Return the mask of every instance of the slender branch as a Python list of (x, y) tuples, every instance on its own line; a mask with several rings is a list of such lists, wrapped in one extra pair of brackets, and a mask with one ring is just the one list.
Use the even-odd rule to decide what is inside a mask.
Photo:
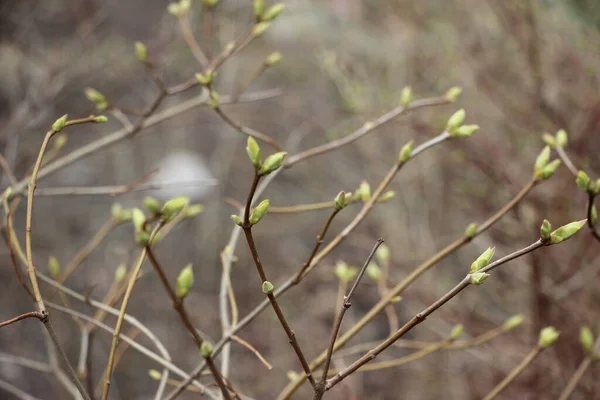
[(287, 158), (283, 168), (288, 168), (295, 164), (308, 158), (329, 152), (354, 142), (395, 118), (408, 112), (417, 109), (432, 106), (447, 104), (451, 101), (444, 97), (435, 97), (414, 101), (405, 107), (400, 105), (372, 121), (367, 122), (360, 128), (348, 135), (325, 144), (317, 146)]
[(345, 313), (351, 306), (351, 298), (354, 293), (375, 253), (384, 240), (378, 239), (367, 259), (363, 265), (356, 278), (354, 283), (348, 293), (343, 299), (342, 305), (335, 321), (331, 334), (321, 379), (317, 386), (314, 397), (315, 400), (320, 400), (323, 396), (325, 390), (325, 386), (332, 357), (334, 345), (342, 323)]
[[(363, 365), (374, 359), (375, 357), (416, 326), (423, 322), (426, 318), (453, 298), (459, 293), (471, 284), (469, 274), (452, 289), (414, 317), (396, 332), (396, 333), (368, 352), (351, 365), (345, 368), (333, 377), (327, 380), (326, 386), (326, 390), (330, 389)], [(540, 239), (534, 243), (518, 251), (504, 257), (479, 270), (480, 273), (488, 272), (503, 264), (546, 245)]]
[(5, 157), (1, 154), (0, 155), (0, 166), (8, 178), (9, 181), (11, 185), (15, 185), (17, 181), (15, 176), (11, 169), (9, 164)]
[(567, 385), (560, 395), (559, 400), (567, 400), (573, 392), (583, 377), (587, 370), (596, 359), (597, 361), (600, 350), (600, 334), (596, 338), (595, 343), (593, 347), (579, 365), (577, 369), (573, 375), (570, 379)]
[(252, 352), (267, 369), (270, 370), (273, 368), (271, 364), (264, 358), (260, 352), (249, 343), (238, 336), (233, 334), (232, 339), (232, 340), (236, 342), (245, 347)]
[(277, 151), (281, 151), (282, 149), (280, 145), (273, 139), (267, 135), (253, 129), (245, 126), (235, 121), (224, 112), (221, 107), (215, 107), (214, 110), (219, 117), (225, 122), (232, 127), (242, 133), (264, 142), (271, 146), (271, 147)]
[(191, 52), (194, 57), (202, 67), (208, 65), (209, 61), (207, 57), (201, 49), (198, 43), (195, 38), (192, 30), (190, 26), (187, 13), (183, 13), (185, 14), (178, 16), (178, 24), (180, 28), (183, 35), (185, 41)]
[(9, 393), (13, 395), (17, 398), (21, 400), (42, 400), (37, 397), (30, 395), (17, 387), (6, 381), (0, 379), (0, 388)]
[(492, 400), (506, 388), (514, 379), (520, 375), (523, 371), (545, 348), (538, 344), (505, 378), (489, 393), (485, 396), (483, 400)]
[(572, 175), (576, 177), (578, 173), (578, 170), (569, 157), (562, 146), (556, 146), (556, 150), (559, 157), (562, 161), (567, 167), (571, 173)]
[(39, 312), (33, 311), (35, 312), (29, 312), (25, 313), (13, 318), (6, 321), (0, 322), (0, 328), (4, 327), (16, 322), (29, 318), (36, 318), (40, 320), (41, 322), (42, 320), (47, 317), (45, 315)]

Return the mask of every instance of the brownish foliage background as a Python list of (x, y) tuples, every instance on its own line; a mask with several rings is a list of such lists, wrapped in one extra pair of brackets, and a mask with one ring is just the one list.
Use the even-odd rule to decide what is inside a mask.
[[(417, 97), (435, 96), (458, 84), (465, 93), (458, 104), (420, 110), (391, 122), (355, 144), (300, 164), (280, 175), (263, 196), (278, 206), (331, 200), (340, 190), (354, 190), (363, 179), (376, 185), (396, 159), (399, 148), (411, 138), (419, 143), (441, 132), (449, 115), (461, 106), (481, 129), (473, 138), (443, 144), (406, 166), (391, 187), (398, 194), (392, 201), (378, 206), (361, 226), (303, 284), (283, 297), (282, 306), (310, 359), (325, 349), (330, 331), (337, 287), (332, 267), (339, 258), (353, 265), (361, 264), (377, 237), (383, 237), (393, 252), (392, 282), (397, 282), (422, 261), (461, 235), (469, 222), (481, 222), (511, 199), (530, 178), (534, 159), (542, 147), (541, 132), (567, 129), (570, 140), (567, 150), (576, 165), (596, 178), (600, 175), (599, 18), (594, 2), (464, 0), (308, 1), (287, 0), (287, 9), (266, 35), (228, 62), (218, 77), (218, 90), (227, 94), (274, 50), (282, 51), (285, 60), (254, 83), (250, 91), (281, 87), (281, 96), (260, 102), (225, 106), (234, 119), (302, 150), (348, 133), (398, 104), (400, 89), (410, 84)], [(504, 399), (544, 399), (557, 397), (583, 357), (577, 336), (582, 324), (598, 330), (600, 292), (598, 288), (599, 246), (586, 231), (564, 245), (539, 250), (500, 269), (481, 287), (470, 288), (409, 334), (409, 338), (424, 340), (444, 339), (454, 324), (464, 323), (468, 337), (482, 334), (518, 312), (526, 315), (526, 325), (470, 351), (437, 353), (404, 367), (356, 374), (327, 396), (332, 399), (480, 399), (535, 345), (540, 328), (554, 324), (562, 337), (500, 396)], [(33, 163), (46, 128), (60, 115), (80, 116), (94, 112), (82, 91), (91, 85), (121, 106), (142, 108), (156, 92), (151, 80), (132, 55), (133, 41), (143, 40), (166, 81), (177, 84), (199, 71), (163, 1), (25, 0), (0, 4), (0, 147), (20, 178)], [(225, 197), (243, 201), (248, 191), (252, 172), (244, 150), (246, 138), (226, 125), (207, 108), (197, 108), (41, 180), (40, 186), (125, 184), (158, 166), (165, 156), (183, 150), (199, 155), (217, 182), (200, 200), (207, 210), (196, 219), (185, 223), (156, 249), (172, 280), (187, 262), (194, 263), (197, 285), (187, 302), (198, 326), (216, 340), (220, 337), (217, 296), (221, 270), (219, 257), (233, 226)], [(585, 217), (586, 194), (577, 189), (571, 174), (563, 166), (551, 180), (538, 186), (518, 207), (487, 232), (418, 280), (395, 307), (402, 322), (444, 293), (463, 276), (472, 260), (492, 244), (497, 255), (505, 255), (537, 240), (539, 224), (545, 218), (558, 225)], [(120, 197), (40, 197), (35, 205), (34, 255), (41, 270), (50, 254), (65, 263), (110, 216), (110, 205), (116, 200), (129, 207), (141, 203), (143, 192)], [(240, 333), (276, 367), (268, 372), (246, 349), (233, 345), (232, 379), (242, 392), (257, 399), (272, 399), (287, 384), (286, 371), (298, 368), (296, 359), (270, 309)], [(329, 212), (270, 216), (255, 229), (261, 256), (276, 285), (303, 264)], [(176, 364), (189, 371), (199, 359), (156, 277), (148, 272), (137, 284), (129, 310), (166, 342)], [(138, 253), (129, 224), (116, 230), (66, 284), (82, 292), (94, 284), (94, 297), (101, 298), (113, 279), (118, 263), (131, 263)], [(127, 352), (115, 371), (112, 399), (147, 399), (156, 386), (146, 371), (157, 366), (132, 350)], [(44, 338), (36, 321), (25, 321), (0, 330), (0, 351), (44, 360)], [(264, 298), (245, 244), (240, 243), (232, 277), (242, 316)], [(216, 50), (248, 28), (252, 8), (243, 0), (222, 0), (215, 17)], [(0, 320), (30, 310), (30, 302), (15, 278), (6, 247), (0, 247)], [(62, 388), (46, 375), (0, 362), (0, 377), (43, 399), (66, 398)], [(354, 322), (378, 300), (376, 286), (366, 279), (355, 296), (344, 325)], [(67, 152), (121, 127), (113, 118), (107, 124), (83, 127), (68, 136)], [(70, 318), (55, 312), (56, 324), (72, 359), (78, 354), (78, 330)], [(600, 391), (596, 365), (578, 387), (573, 399), (594, 399)], [(96, 379), (104, 367), (111, 337), (103, 332), (96, 336), (93, 352)], [(388, 328), (383, 314), (352, 341), (358, 343), (385, 338)], [(337, 233), (357, 212), (351, 207), (335, 221), (332, 232)], [(199, 1), (194, 1), (193, 27), (200, 27)], [(15, 221), (22, 236), (25, 214), (22, 206)], [(167, 100), (166, 107), (198, 93)], [(400, 356), (403, 350), (394, 349), (382, 357)], [(91, 308), (78, 304), (76, 308), (90, 314)], [(307, 389), (295, 398), (309, 398)], [(208, 47), (199, 31), (198, 42)]]

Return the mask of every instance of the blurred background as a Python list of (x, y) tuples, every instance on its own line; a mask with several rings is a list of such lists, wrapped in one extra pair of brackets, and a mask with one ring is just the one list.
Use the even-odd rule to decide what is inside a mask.
[[(464, 106), (468, 122), (482, 126), (473, 138), (444, 143), (410, 162), (390, 185), (397, 196), (375, 208), (364, 222), (299, 286), (282, 297), (281, 305), (310, 360), (327, 347), (339, 286), (333, 271), (337, 260), (361, 266), (378, 237), (384, 238), (392, 253), (390, 280), (394, 285), (425, 260), (462, 235), (469, 222), (482, 222), (508, 202), (530, 179), (535, 158), (544, 145), (540, 134), (565, 129), (570, 134), (567, 152), (576, 165), (595, 179), (600, 175), (600, 3), (593, 0), (498, 1), (492, 0), (317, 0), (285, 0), (286, 9), (263, 36), (223, 64), (214, 87), (224, 96), (238, 88), (274, 50), (283, 53), (283, 60), (254, 81), (246, 93), (276, 92), (263, 100), (222, 106), (235, 121), (271, 136), (292, 154), (350, 133), (398, 105), (402, 87), (411, 86), (416, 98), (442, 96), (452, 85), (464, 88), (457, 104), (426, 108), (401, 116), (353, 144), (303, 162), (279, 174), (263, 194), (275, 207), (329, 201), (341, 190), (354, 191), (364, 179), (375, 187), (395, 162), (399, 149), (410, 139), (419, 144), (440, 133), (451, 113)], [(330, 399), (481, 399), (534, 347), (541, 327), (553, 325), (562, 333), (557, 344), (542, 354), (499, 398), (507, 399), (556, 399), (585, 355), (577, 339), (581, 325), (599, 333), (600, 244), (585, 229), (569, 242), (532, 253), (499, 269), (482, 287), (469, 288), (405, 337), (430, 342), (447, 338), (453, 325), (463, 323), (466, 338), (486, 333), (516, 313), (525, 315), (525, 324), (495, 339), (469, 350), (442, 351), (401, 367), (354, 374), (326, 396)], [(19, 0), (0, 4), (0, 150), (20, 180), (34, 164), (45, 132), (55, 119), (67, 112), (72, 119), (96, 112), (83, 91), (91, 86), (122, 108), (144, 109), (158, 93), (152, 79), (132, 53), (135, 40), (146, 43), (150, 59), (169, 86), (184, 82), (200, 70), (164, 0)], [(158, 167), (157, 181), (195, 181), (152, 194), (163, 200), (183, 192), (204, 205), (205, 212), (180, 224), (155, 250), (172, 282), (186, 263), (193, 263), (197, 284), (186, 301), (197, 327), (216, 341), (221, 337), (218, 298), (222, 267), (220, 257), (234, 226), (228, 216), (238, 211), (226, 199), (244, 202), (253, 176), (245, 151), (246, 137), (225, 123), (209, 107), (196, 107), (41, 179), (37, 187), (128, 185)], [(536, 241), (544, 217), (556, 226), (585, 218), (587, 198), (564, 166), (548, 181), (542, 183), (496, 225), (417, 280), (394, 307), (401, 324), (438, 298), (463, 277), (471, 262), (489, 246), (495, 246), (498, 258)], [(134, 192), (119, 196), (38, 196), (35, 207), (33, 244), (36, 266), (44, 272), (50, 255), (65, 265), (111, 217), (111, 206), (117, 201), (125, 207), (140, 206), (146, 193)], [(272, 399), (287, 385), (287, 371), (298, 370), (298, 363), (271, 309), (239, 333), (275, 367), (269, 371), (244, 347), (232, 345), (230, 378), (241, 392), (256, 399)], [(305, 262), (330, 210), (269, 216), (253, 230), (268, 274), (276, 287)], [(69, 398), (53, 376), (15, 364), (7, 354), (47, 361), (45, 338), (38, 321), (26, 320), (0, 330), (0, 378), (43, 400)], [(128, 312), (150, 328), (169, 350), (175, 364), (189, 372), (200, 359), (149, 264), (136, 287)], [(106, 294), (119, 264), (131, 265), (139, 253), (130, 222), (117, 226), (64, 284), (99, 300)], [(212, 15), (210, 42), (206, 37), (207, 16), (198, 0), (193, 0), (189, 22), (202, 49), (213, 55), (248, 30), (253, 20), (251, 1), (221, 0)], [(147, 373), (159, 366), (131, 348), (124, 353), (113, 376), (111, 399), (149, 399), (158, 385)], [(264, 298), (244, 240), (237, 245), (232, 281), (242, 317)], [(0, 320), (31, 310), (31, 302), (15, 276), (5, 241), (0, 249)], [(122, 124), (109, 114), (109, 123), (71, 128), (62, 155), (120, 129)], [(367, 277), (357, 292), (344, 323), (345, 330), (379, 300), (377, 285)], [(72, 318), (53, 310), (54, 323), (73, 363), (78, 357), (80, 332)], [(112, 335), (97, 330), (91, 351), (93, 379), (101, 379)], [(571, 399), (595, 399), (600, 392), (599, 365), (592, 365)], [(351, 341), (351, 345), (386, 338), (389, 329), (384, 312)], [(340, 232), (361, 208), (355, 204), (338, 215), (325, 242)], [(167, 98), (158, 112), (200, 95), (200, 88)], [(14, 218), (18, 236), (24, 241), (25, 209), (23, 202)], [(410, 351), (393, 348), (380, 358), (392, 360)], [(336, 359), (335, 368), (351, 363), (359, 353)], [(91, 316), (95, 309), (73, 301), (74, 308)], [(311, 398), (307, 384), (293, 398)], [(52, 288), (42, 285), (48, 299), (59, 300)], [(150, 347), (151, 343), (141, 334), (135, 339)], [(197, 398), (199, 394), (185, 393), (180, 399)], [(10, 183), (3, 173), (2, 189)]]

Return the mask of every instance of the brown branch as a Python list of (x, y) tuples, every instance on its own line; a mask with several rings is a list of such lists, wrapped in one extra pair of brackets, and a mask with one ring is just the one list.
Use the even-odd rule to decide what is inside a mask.
[(43, 321), (46, 317), (45, 315), (39, 312), (35, 311), (31, 312), (29, 312), (25, 313), (13, 318), (6, 321), (0, 322), (0, 328), (4, 327), (16, 322), (29, 318), (36, 318), (40, 320), (41, 321)]
[(587, 214), (586, 212), (587, 224), (589, 229), (593, 237), (599, 242), (600, 242), (600, 235), (596, 229), (594, 225), (594, 222), (592, 217), (594, 205), (594, 200), (596, 195), (591, 193), (588, 195)]
[(281, 147), (275, 140), (268, 136), (262, 133), (251, 128), (245, 126), (235, 121), (230, 117), (219, 107), (215, 107), (214, 109), (216, 113), (222, 120), (235, 129), (244, 134), (265, 142), (277, 151), (281, 151)]
[(579, 365), (577, 369), (573, 375), (570, 379), (567, 385), (560, 395), (559, 400), (567, 400), (573, 392), (578, 384), (581, 380), (587, 370), (596, 359), (597, 361), (600, 350), (600, 334), (596, 338), (595, 343), (593, 347)]
[(260, 352), (249, 343), (238, 336), (233, 334), (232, 339), (232, 340), (236, 342), (245, 347), (254, 354), (265, 367), (269, 370), (273, 368), (271, 364), (264, 358)]

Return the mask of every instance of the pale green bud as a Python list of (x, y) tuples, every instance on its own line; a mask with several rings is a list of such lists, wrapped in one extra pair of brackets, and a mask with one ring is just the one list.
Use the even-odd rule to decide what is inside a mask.
[(52, 125), (52, 130), (55, 132), (59, 132), (66, 126), (67, 118), (67, 114), (65, 114), (54, 122)]
[(378, 249), (375, 255), (377, 259), (382, 265), (387, 265), (390, 261), (390, 248), (386, 244), (382, 244)]
[(209, 106), (214, 109), (219, 107), (220, 103), (220, 98), (219, 94), (215, 91), (210, 91), (209, 98)]
[(194, 217), (198, 215), (204, 211), (204, 206), (201, 204), (192, 204), (194, 205), (190, 205), (184, 210), (185, 216), (186, 218), (190, 218)]
[(265, 64), (269, 66), (272, 66), (278, 63), (282, 60), (283, 56), (280, 52), (274, 52), (270, 54), (269, 54), (265, 61)]
[(448, 119), (446, 129), (448, 132), (452, 132), (461, 125), (462, 125), (466, 117), (466, 113), (464, 109), (461, 109), (457, 111)]
[(381, 196), (380, 196), (379, 200), (382, 201), (386, 201), (390, 200), (395, 197), (396, 194), (395, 191), (388, 191)]
[(371, 198), (371, 190), (370, 186), (367, 181), (362, 181), (359, 187), (358, 192), (359, 199), (363, 202), (368, 202)]
[(249, 222), (253, 225), (258, 223), (267, 213), (270, 204), (268, 199), (261, 201), (257, 207), (253, 209), (249, 218)]
[(265, 5), (264, 0), (254, 0), (253, 6), (255, 18), (260, 19), (265, 9)]
[(201, 73), (196, 73), (195, 76), (197, 80), (200, 84), (204, 86), (208, 85), (213, 82), (214, 77), (214, 73), (209, 71), (203, 74)]
[(185, 196), (179, 196), (167, 201), (163, 206), (160, 212), (162, 218), (164, 222), (168, 222), (174, 219), (189, 203), (189, 197)]
[(400, 102), (403, 107), (407, 107), (413, 100), (413, 94), (411, 86), (407, 86), (402, 89), (400, 96), (401, 101)]
[(148, 58), (147, 49), (146, 45), (140, 41), (136, 41), (135, 44), (134, 54), (140, 62), (147, 62)]
[(191, 290), (194, 284), (194, 275), (192, 267), (192, 264), (188, 264), (183, 268), (178, 277), (176, 281), (176, 293), (177, 297), (182, 298), (187, 296)]
[(592, 225), (595, 225), (598, 219), (598, 215), (596, 206), (594, 205), (592, 205), (590, 214), (590, 220)]
[(215, 7), (219, 0), (203, 0), (202, 2), (205, 7), (207, 8), (211, 8)]
[(299, 376), (295, 371), (291, 371), (291, 370), (286, 373), (287, 378), (291, 381), (295, 381)]
[(346, 192), (342, 191), (334, 198), (335, 208), (336, 210), (340, 210), (347, 206), (348, 204), (346, 198), (347, 200)]
[(454, 326), (451, 332), (450, 338), (453, 340), (455, 340), (459, 338), (463, 333), (464, 332), (464, 328), (463, 324), (459, 324)]
[(456, 86), (451, 88), (446, 92), (445, 97), (448, 101), (453, 102), (454, 102), (459, 98), (462, 93), (462, 88)]
[(138, 208), (134, 208), (133, 210), (132, 208), (132, 221), (136, 231), (142, 231), (146, 220), (146, 216), (144, 215), (143, 211)]
[(517, 315), (511, 316), (503, 325), (504, 328), (509, 329), (513, 329), (521, 325), (524, 320), (524, 319), (523, 315), (519, 314)]
[(68, 140), (68, 138), (66, 134), (65, 133), (61, 133), (54, 136), (53, 145), (56, 150), (59, 150), (63, 148), (66, 144)]
[(556, 142), (557, 146), (564, 148), (567, 145), (568, 141), (568, 136), (567, 132), (563, 129), (561, 129), (557, 131), (556, 136)]
[(285, 9), (285, 5), (282, 3), (278, 3), (270, 7), (262, 14), (261, 19), (261, 20), (266, 22), (271, 21), (278, 17), (281, 12)]
[(154, 215), (159, 215), (161, 211), (161, 206), (158, 200), (150, 196), (146, 196), (143, 200), (144, 207)]
[(274, 286), (271, 282), (267, 281), (264, 281), (262, 284), (262, 292), (265, 294), (272, 294), (274, 290)]
[(550, 134), (548, 133), (544, 133), (542, 136), (544, 143), (552, 148), (555, 148), (556, 146), (556, 138)]
[(340, 281), (347, 282), (351, 281), (356, 275), (358, 271), (354, 268), (349, 267), (346, 263), (342, 261), (338, 261), (336, 264), (334, 272), (337, 277)]
[(487, 273), (477, 272), (469, 275), (469, 282), (474, 285), (479, 285), (483, 284), (486, 279), (491, 275)]
[(268, 28), (269, 28), (270, 24), (269, 22), (261, 22), (253, 26), (251, 33), (254, 38), (258, 37), (265, 33)]
[(585, 224), (587, 220), (582, 220), (580, 221), (572, 222), (559, 228), (551, 233), (550, 238), (550, 244), (557, 244), (563, 242), (571, 237), (581, 229)]
[(544, 148), (539, 154), (536, 159), (534, 166), (534, 173), (536, 177), (541, 178), (543, 177), (543, 171), (546, 166), (548, 164), (550, 157), (550, 148), (549, 146), (545, 146)]
[(414, 141), (412, 140), (403, 146), (399, 154), (398, 158), (401, 163), (405, 163), (406, 162), (410, 159), (413, 149), (414, 145)]
[(480, 129), (479, 125), (473, 124), (469, 124), (471, 125), (462, 125), (452, 131), (452, 137), (461, 138), (465, 137), (469, 137), (471, 136)]
[(368, 276), (374, 281), (377, 282), (381, 279), (382, 274), (381, 270), (377, 264), (373, 262), (371, 262), (367, 267), (366, 271)]
[(260, 175), (267, 175), (276, 170), (281, 166), (288, 152), (278, 152), (267, 157), (264, 162), (260, 170)]
[(132, 220), (132, 209), (123, 209), (121, 213), (121, 215), (120, 219), (122, 222), (126, 222), (130, 220)]
[(162, 376), (162, 374), (158, 371), (154, 369), (150, 369), (148, 372), (150, 377), (155, 380), (161, 380)]
[(479, 224), (473, 223), (472, 223), (467, 226), (467, 227), (464, 234), (466, 238), (471, 239), (475, 237), (477, 233), (478, 225)]
[(93, 121), (93, 122), (98, 123), (104, 123), (108, 121), (108, 118), (106, 116), (102, 115), (98, 116), (96, 116)]
[(542, 174), (543, 179), (549, 179), (555, 172), (561, 164), (561, 160), (560, 159), (556, 159), (551, 162), (545, 167), (544, 168)]
[(590, 182), (591, 182), (589, 177), (584, 171), (580, 170), (577, 174), (576, 181), (577, 186), (583, 190), (587, 192), (590, 188)]
[(540, 229), (540, 235), (541, 239), (545, 241), (550, 239), (551, 234), (552, 230), (552, 226), (548, 220), (544, 219)]
[(231, 215), (231, 218), (238, 226), (243, 227), (244, 224), (242, 219), (237, 215), (233, 214), (235, 215)]
[(585, 352), (587, 353), (591, 352), (594, 346), (594, 337), (592, 332), (590, 328), (586, 326), (585, 326), (580, 329), (580, 334), (579, 336), (580, 342)]
[(115, 282), (119, 283), (120, 282), (124, 280), (127, 274), (127, 267), (123, 264), (121, 264), (116, 268), (115, 273)]
[(206, 341), (203, 341), (200, 348), (200, 352), (202, 356), (202, 357), (207, 358), (212, 356), (213, 350), (213, 346), (210, 342), (205, 340)]
[(260, 148), (258, 144), (254, 138), (250, 136), (248, 136), (246, 151), (252, 163), (256, 169), (260, 169), (262, 165), (261, 158), (261, 152)]
[(478, 271), (487, 266), (491, 260), (493, 256), (495, 251), (495, 247), (490, 247), (482, 253), (472, 264), (470, 268), (470, 272), (473, 273)]
[(150, 235), (151, 234), (146, 231), (137, 231), (135, 234), (135, 242), (141, 246), (148, 246), (150, 243)]
[(53, 278), (57, 278), (60, 274), (61, 270), (60, 264), (56, 257), (54, 256), (50, 256), (49, 258), (48, 265), (48, 269), (50, 274)]
[(557, 340), (559, 336), (559, 332), (553, 327), (546, 327), (541, 330), (539, 337), (539, 344), (542, 348), (546, 348), (550, 346)]
[(111, 207), (111, 213), (112, 217), (116, 219), (121, 220), (123, 211), (123, 209), (120, 203), (114, 203)]
[(180, 0), (179, 4), (181, 12), (184, 13), (188, 12), (190, 10), (191, 6), (191, 0)]
[(89, 100), (94, 103), (98, 111), (103, 111), (107, 109), (108, 105), (106, 98), (99, 92), (92, 88), (86, 88), (85, 90), (85, 94), (88, 99)]

